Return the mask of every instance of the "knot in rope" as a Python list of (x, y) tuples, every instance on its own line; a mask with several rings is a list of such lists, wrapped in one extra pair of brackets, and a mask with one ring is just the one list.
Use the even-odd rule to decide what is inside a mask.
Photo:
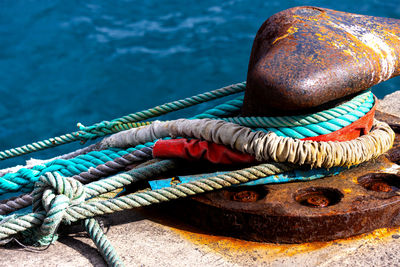
[(70, 206), (76, 205), (84, 202), (86, 195), (84, 186), (78, 181), (69, 177), (64, 177), (56, 172), (48, 172), (40, 177), (35, 186), (33, 193), (33, 210), (36, 211), (44, 210), (46, 212), (46, 216), (40, 228), (40, 236), (54, 235), (58, 227), (62, 221), (65, 223), (70, 223), (64, 219), (67, 208)]

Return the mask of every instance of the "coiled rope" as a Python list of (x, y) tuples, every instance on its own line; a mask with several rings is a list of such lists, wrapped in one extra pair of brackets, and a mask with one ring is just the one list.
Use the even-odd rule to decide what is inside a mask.
[[(43, 223), (42, 235), (54, 234), (55, 226), (59, 224), (65, 216), (66, 223), (85, 218), (85, 213), (94, 216), (119, 210), (123, 207), (128, 208), (141, 206), (204, 192), (259, 178), (293, 168), (286, 164), (269, 164), (217, 176), (190, 183), (184, 184), (169, 188), (130, 195), (134, 198), (121, 198), (128, 202), (119, 202), (120, 198), (108, 201), (98, 205), (91, 203), (86, 206), (78, 206), (85, 200), (127, 185), (142, 179), (147, 179), (153, 175), (158, 175), (167, 169), (175, 167), (175, 161), (168, 160), (105, 179), (93, 182), (83, 187), (79, 181), (61, 175), (57, 172), (46, 172), (36, 184), (33, 194), (34, 210), (40, 214), (42, 202), (50, 220)], [(236, 141), (231, 143), (232, 147), (245, 149), (245, 152), (258, 152), (260, 147), (266, 146), (269, 150), (269, 142), (260, 143), (256, 140), (267, 140), (270, 136), (255, 137), (252, 131), (247, 128), (230, 123), (213, 120), (177, 120), (174, 126), (170, 123), (155, 123), (147, 127), (129, 130), (110, 137), (101, 142), (101, 146), (114, 145), (124, 145), (142, 141), (148, 138), (156, 138), (159, 131), (168, 134), (170, 129), (174, 133), (186, 133), (190, 128), (190, 124), (195, 125), (201, 122), (217, 125), (215, 133), (211, 134), (207, 129), (211, 129), (209, 124), (202, 130), (197, 127), (192, 128), (194, 137), (207, 138), (213, 137), (224, 143), (226, 137), (220, 134), (228, 130), (227, 137), (231, 133), (230, 129), (239, 129)], [(367, 160), (389, 149), (394, 139), (394, 134), (387, 125), (375, 121), (375, 127), (370, 135), (366, 135), (356, 139), (356, 143), (367, 142), (366, 149), (372, 148), (378, 152), (374, 154), (365, 156), (360, 160)], [(351, 163), (341, 160), (331, 163), (320, 159), (326, 154), (326, 149), (319, 148), (314, 156), (306, 156), (303, 164), (310, 164), (309, 160), (313, 160), (316, 166), (339, 166)], [(10, 235), (9, 226), (17, 218), (18, 226), (27, 225), (39, 218), (32, 214), (27, 217), (19, 217), (9, 219), (4, 224), (0, 224), (0, 241), (2, 237), (1, 232), (4, 231), (4, 239)], [(254, 140), (255, 146), (241, 146), (248, 136)], [(70, 205), (80, 208), (72, 213), (65, 212)], [(13, 234), (31, 227), (13, 227)], [(296, 155), (310, 152), (295, 149), (290, 151)], [(61, 195), (61, 199), (55, 198), (52, 190), (56, 190)], [(307, 141), (301, 142), (317, 145), (319, 142)], [(359, 163), (360, 159), (351, 157), (355, 164)], [(259, 172), (268, 166), (268, 172)], [(241, 179), (232, 182), (231, 177)], [(292, 157), (286, 152), (290, 163)], [(241, 136), (245, 136), (243, 140), (238, 142)], [(52, 214), (58, 214), (62, 211), (62, 215), (56, 216)], [(150, 132), (150, 137), (146, 137), (147, 132)], [(340, 142), (326, 142), (325, 144), (336, 143)], [(277, 135), (271, 134), (273, 140)], [(94, 207), (101, 210), (95, 212)], [(278, 172), (271, 172), (272, 168)], [(265, 155), (263, 151), (259, 155)], [(27, 220), (22, 222), (18, 220)], [(286, 141), (290, 141), (288, 137)]]
[[(303, 141), (287, 137), (283, 137), (271, 132), (264, 133), (232, 122), (254, 127), (281, 127), (300, 127), (289, 117), (282, 117), (277, 120), (267, 120), (259, 118), (245, 118), (235, 121), (231, 114), (239, 111), (241, 99), (231, 100), (191, 119), (183, 119), (165, 122), (137, 122), (153, 117), (233, 93), (243, 91), (245, 83), (241, 83), (196, 96), (162, 105), (151, 110), (134, 113), (110, 122), (103, 122), (90, 127), (80, 126), (82, 140), (91, 139), (111, 133), (111, 129), (132, 129), (118, 133), (104, 139), (94, 147), (101, 151), (92, 151), (68, 160), (56, 160), (45, 164), (19, 170), (1, 177), (6, 186), (0, 187), (1, 192), (23, 191), (28, 192), (33, 189), (29, 184), (35, 183), (33, 192), (1, 203), (0, 207), (5, 206), (4, 215), (8, 214), (33, 201), (33, 212), (28, 214), (3, 216), (0, 225), (0, 241), (7, 242), (13, 236), (18, 234), (33, 235), (33, 240), (54, 240), (59, 224), (68, 224), (83, 219), (87, 230), (109, 265), (117, 266), (122, 264), (93, 217), (127, 209), (135, 208), (212, 191), (292, 170), (298, 165), (306, 164), (315, 167), (351, 166), (379, 156), (390, 148), (394, 139), (394, 133), (387, 124), (375, 121), (371, 133), (347, 142), (325, 142)], [(171, 160), (157, 161), (149, 165), (111, 176), (133, 162), (149, 159), (151, 155), (151, 146), (158, 138), (181, 137), (198, 138), (229, 146), (234, 149), (254, 155), (261, 161), (276, 161), (264, 164), (162, 189), (145, 191), (100, 201), (100, 196), (134, 183), (152, 178), (180, 166), (179, 161)], [(342, 115), (350, 120), (357, 119), (358, 112), (373, 102), (372, 93), (366, 92), (364, 98), (358, 97), (353, 103), (333, 111), (298, 118), (302, 126), (325, 123), (336, 120)], [(46, 148), (33, 146), (15, 153), (7, 154), (5, 158)], [(370, 110), (366, 107), (364, 114)], [(197, 119), (206, 117), (214, 119)], [(137, 156), (138, 151), (144, 153)]]
[[(110, 121), (105, 121), (86, 127), (78, 123), (79, 131), (74, 132), (51, 138), (8, 150), (0, 151), (0, 160), (6, 159), (73, 142), (78, 141), (84, 143), (88, 140), (92, 140), (104, 136), (133, 128), (149, 125), (152, 122), (139, 122), (152, 118), (216, 99), (244, 91), (246, 82), (242, 82), (201, 94), (168, 103), (145, 110), (127, 115)], [(273, 131), (280, 136), (287, 136), (297, 138), (303, 138), (316, 136), (333, 132), (350, 124), (367, 113), (374, 103), (372, 92), (365, 92), (344, 104), (332, 109), (305, 116), (263, 117), (239, 117), (223, 118), (223, 120), (254, 128), (265, 128), (269, 131)], [(243, 96), (237, 99), (229, 101), (194, 117), (195, 118), (219, 118), (223, 116), (228, 116), (240, 110), (243, 100)]]
[(204, 140), (215, 143), (229, 146), (233, 149), (246, 153), (254, 155), (258, 161), (264, 161), (287, 162), (300, 165), (306, 164), (316, 167), (330, 168), (336, 166), (349, 166), (361, 163), (377, 157), (386, 151), (392, 146), (394, 139), (394, 133), (390, 127), (386, 124), (375, 120), (373, 129), (370, 134), (361, 136), (351, 141), (341, 142), (330, 142), (304, 141), (287, 137), (281, 137), (271, 132), (267, 133), (259, 131), (255, 132), (249, 128), (235, 124), (226, 122), (220, 120), (200, 119), (189, 120), (185, 119), (180, 119), (175, 121), (163, 122), (155, 122), (146, 127), (132, 129), (127, 131), (118, 133), (102, 140), (99, 144), (101, 148), (116, 147), (124, 147), (133, 146), (153, 140), (171, 136), (172, 137), (180, 136), (188, 138), (195, 138)]
[[(373, 106), (374, 99), (371, 92), (364, 92), (349, 101), (337, 107), (314, 114), (301, 116), (269, 117), (223, 117), (239, 112), (242, 104), (243, 97), (228, 101), (194, 117), (195, 118), (211, 118), (220, 119), (233, 122), (241, 125), (253, 127), (263, 127), (274, 132), (280, 136), (287, 136), (299, 138), (329, 133), (342, 127), (346, 126), (365, 114)], [(96, 164), (102, 164), (107, 160), (113, 160), (105, 157), (100, 153), (107, 153), (108, 151), (91, 152), (83, 156), (79, 156), (75, 159), (54, 161), (47, 164), (53, 166), (50, 168), (44, 165), (35, 167), (31, 169), (22, 168), (16, 173), (7, 174), (0, 178), (0, 194), (22, 190), (28, 193), (32, 188), (33, 184), (38, 178), (42, 174), (47, 171), (57, 169), (65, 176), (72, 176), (81, 172), (85, 172), (87, 168), (95, 167)], [(176, 101), (162, 105), (146, 111), (134, 113), (112, 121), (114, 123), (128, 122), (134, 120), (148, 118), (155, 115), (170, 112), (173, 108), (178, 109), (186, 107), (191, 104), (199, 103), (210, 99), (218, 94), (225, 95), (227, 91), (230, 93), (240, 91), (241, 83), (215, 90), (210, 93), (201, 94), (182, 100)], [(97, 130), (104, 129), (103, 125), (110, 125), (110, 122), (103, 122), (90, 127)], [(99, 158), (103, 158), (103, 162), (92, 158), (92, 154)], [(141, 125), (147, 125), (151, 122), (146, 122), (146, 124), (136, 124), (136, 126)], [(150, 141), (148, 146), (153, 145)]]
[(307, 115), (299, 116), (267, 117), (237, 117), (221, 118), (222, 120), (253, 128), (262, 128), (267, 131), (271, 131), (275, 133), (279, 136), (296, 138), (300, 139), (322, 135), (331, 133), (351, 124), (352, 123), (365, 115), (374, 106), (374, 96), (370, 91), (358, 95), (349, 101), (331, 109)]

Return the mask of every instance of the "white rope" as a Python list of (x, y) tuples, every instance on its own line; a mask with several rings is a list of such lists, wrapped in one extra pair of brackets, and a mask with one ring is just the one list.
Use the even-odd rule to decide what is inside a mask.
[(391, 128), (385, 123), (374, 120), (374, 124), (370, 133), (359, 137), (351, 141), (339, 142), (330, 142), (304, 141), (287, 137), (281, 137), (272, 132), (266, 133), (258, 131), (253, 131), (249, 128), (232, 123), (219, 120), (203, 119), (197, 119), (191, 120), (185, 119), (173, 120), (175, 121), (161, 122), (157, 121), (150, 125), (132, 129), (115, 134), (102, 140), (99, 144), (102, 150), (108, 147), (121, 147), (134, 146), (166, 137), (178, 137), (195, 138), (229, 146), (233, 149), (254, 155), (257, 160), (264, 161), (287, 162), (301, 165), (306, 164), (315, 167), (319, 167), (330, 168), (336, 166), (349, 166), (361, 163), (377, 157), (391, 148), (393, 144), (395, 135)]

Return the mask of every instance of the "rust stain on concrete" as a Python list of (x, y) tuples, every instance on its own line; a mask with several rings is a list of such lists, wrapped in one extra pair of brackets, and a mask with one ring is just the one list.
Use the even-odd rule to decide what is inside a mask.
[(257, 257), (258, 260), (262, 259), (268, 261), (280, 258), (296, 256), (296, 255), (301, 254), (308, 253), (332, 246), (350, 246), (354, 243), (359, 242), (384, 242), (389, 240), (394, 235), (398, 235), (400, 232), (400, 228), (384, 228), (378, 229), (370, 233), (355, 236), (343, 239), (340, 239), (327, 242), (314, 242), (299, 244), (283, 244), (265, 243), (246, 241), (229, 237), (211, 235), (193, 232), (185, 230), (169, 227), (173, 231), (192, 243), (206, 250), (214, 252), (226, 257)]

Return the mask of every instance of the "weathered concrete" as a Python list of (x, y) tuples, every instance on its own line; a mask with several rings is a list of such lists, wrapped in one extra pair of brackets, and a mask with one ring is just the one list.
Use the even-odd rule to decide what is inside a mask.
[[(210, 236), (196, 232), (184, 225), (172, 226), (170, 221), (154, 221), (151, 214), (144, 215), (136, 211), (126, 211), (106, 218), (108, 222), (117, 223), (111, 227), (107, 235), (110, 240), (127, 266), (261, 266), (294, 266), (398, 266), (400, 259), (400, 252), (398, 248), (400, 244), (400, 229), (389, 230), (385, 229), (378, 230), (373, 233), (353, 238), (331, 242), (321, 242), (298, 245), (281, 245), (246, 242), (226, 237)], [(81, 234), (61, 238), (58, 242), (45, 251), (38, 253), (29, 252), (17, 247), (9, 249), (1, 249), (0, 253), (1, 261), (0, 266), (106, 266), (90, 239)]]
[(400, 90), (385, 96), (383, 100), (378, 103), (378, 110), (379, 110), (386, 113), (399, 116), (400, 114)]
[[(156, 208), (125, 211), (104, 218), (105, 224), (111, 225), (107, 235), (110, 240), (127, 266), (261, 266), (400, 266), (400, 229), (380, 229), (368, 234), (346, 239), (329, 242), (320, 242), (297, 245), (282, 245), (248, 242), (226, 237), (212, 236), (201, 233), (187, 225), (177, 222), (165, 215), (158, 215)], [(27, 251), (15, 245), (0, 249), (1, 266), (106, 266), (90, 239), (80, 232), (62, 237), (45, 251), (37, 253)], [(396, 92), (390, 97), (383, 100), (380, 106), (381, 110), (400, 116), (400, 111), (398, 105), (400, 101), (400, 92)]]

